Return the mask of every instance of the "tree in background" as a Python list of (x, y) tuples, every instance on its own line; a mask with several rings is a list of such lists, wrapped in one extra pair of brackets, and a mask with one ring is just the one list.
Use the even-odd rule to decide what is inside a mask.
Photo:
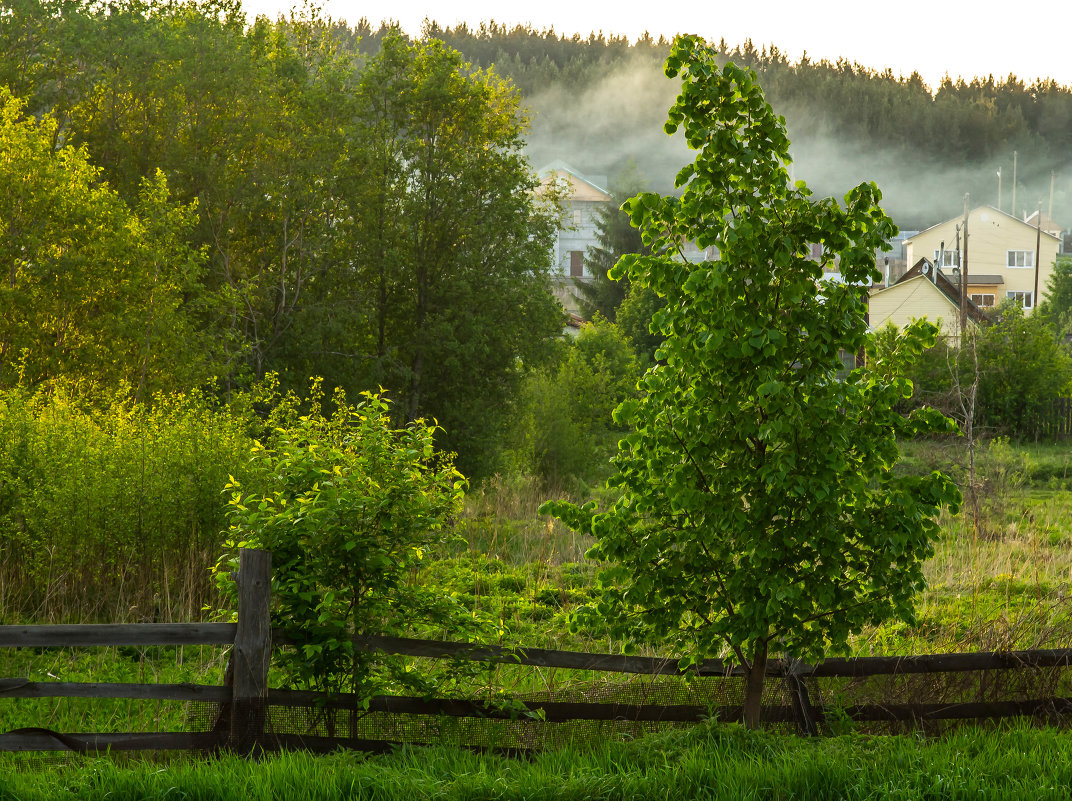
[[(537, 181), (522, 153), (523, 122), (516, 89), (493, 73), (470, 69), (457, 52), (434, 40), (413, 44), (390, 30), (379, 36), (377, 54), (366, 59), (341, 47), (337, 30), (316, 17), (247, 21), (233, 0), (182, 2), (123, 0), (105, 5), (63, 0), (19, 0), (0, 17), (0, 52), (21, 54), (29, 66), (17, 75), (2, 62), (31, 111), (55, 118), (50, 146), (75, 145), (126, 205), (134, 207), (161, 170), (173, 205), (186, 210), (184, 245), (204, 259), (184, 308), (223, 355), (212, 372), (228, 394), (274, 371), (287, 388), (300, 389), (312, 374), (352, 393), (383, 387), (397, 400), (392, 411), (402, 419), (436, 418), (440, 437), (468, 473), (490, 471), (505, 426), (504, 409), (529, 367), (546, 359), (563, 319), (551, 293), (546, 257), (559, 215), (556, 196), (536, 196)], [(196, 382), (197, 371), (176, 363), (176, 373)], [(151, 336), (155, 353), (166, 344)]]
[(527, 367), (544, 360), (563, 323), (562, 311), (551, 295), (548, 258), (559, 215), (558, 196), (537, 194), (538, 182), (522, 152), (522, 128), (517, 92), (493, 73), (469, 70), (457, 52), (434, 40), (414, 45), (391, 34), (362, 71), (358, 90), (360, 111), (353, 170), (371, 177), (371, 187), (353, 199), (355, 226), (352, 269), (356, 280), (369, 291), (361, 301), (374, 324), (365, 354), (375, 380), (393, 391), (407, 419), (434, 418), (443, 429), (442, 441), (468, 473), (487, 471), (486, 456), (500, 440), (505, 423), (504, 410)]
[(646, 252), (639, 231), (630, 224), (629, 217), (622, 209), (622, 205), (627, 199), (648, 188), (634, 159), (630, 158), (626, 166), (616, 177), (611, 186), (612, 201), (599, 209), (596, 227), (597, 246), (588, 248), (584, 256), (585, 266), (592, 280), (577, 282), (575, 288), (581, 294), (578, 298), (581, 312), (585, 319), (592, 320), (598, 313), (611, 322), (615, 322), (618, 309), (629, 291), (628, 278), (614, 280), (609, 277), (610, 271), (622, 255)]
[(623, 429), (612, 420), (612, 412), (622, 400), (637, 395), (636, 383), (640, 372), (634, 352), (618, 327), (598, 316), (590, 323), (584, 324), (575, 340), (567, 345), (559, 363), (533, 370), (526, 378), (512, 417), (513, 421), (507, 440), (509, 466), (522, 473), (536, 475), (547, 489), (576, 489), (605, 479), (607, 465)]
[(1033, 315), (1045, 319), (1052, 327), (1057, 335), (1062, 337), (1072, 332), (1072, 256), (1058, 256), (1047, 284), (1046, 296), (1038, 305)]
[(1060, 396), (1067, 396), (1072, 386), (1072, 357), (1067, 346), (1060, 342), (1042, 314), (1026, 315), (1017, 303), (1005, 301), (996, 309), (992, 324), (983, 329), (978, 336), (979, 387), (978, 392), (979, 424), (990, 429), (1031, 437), (1037, 435), (1039, 424), (1044, 421), (1055, 399)]
[(633, 348), (641, 364), (647, 368), (656, 362), (656, 353), (665, 338), (653, 325), (654, 316), (665, 306), (666, 300), (647, 287), (638, 285), (631, 285), (629, 291), (618, 308), (617, 323), (620, 329)]
[[(682, 76), (681, 91), (665, 126), (669, 134), (681, 127), (697, 159), (677, 175), (681, 198), (642, 193), (626, 207), (654, 255), (625, 257), (614, 270), (668, 300), (652, 323), (665, 337), (657, 364), (640, 380), (641, 396), (618, 407), (614, 420), (633, 429), (621, 442), (610, 483), (622, 496), (608, 511), (553, 501), (542, 508), (598, 540), (590, 555), (607, 563), (597, 615), (608, 618), (615, 635), (671, 646), (688, 665), (730, 649), (746, 672), (745, 723), (758, 725), (767, 658), (775, 650), (807, 659), (844, 647), (849, 634), (889, 618), (912, 619), (913, 596), (924, 584), (922, 564), (933, 551), (939, 509), (961, 502), (955, 486), (941, 473), (922, 478), (894, 476), (898, 438), (950, 428), (948, 419), (924, 409), (902, 418), (893, 405), (912, 388), (903, 375), (907, 364), (935, 339), (936, 327), (921, 322), (906, 329), (893, 351), (838, 381), (841, 350), (855, 353), (868, 344), (865, 289), (875, 276), (873, 252), (897, 231), (879, 207), (875, 184), (862, 184), (846, 196), (844, 208), (831, 199), (813, 201), (802, 181), (790, 186), (785, 125), (764, 100), (753, 72), (729, 64), (720, 69), (713, 50), (694, 37), (676, 38), (665, 67), (668, 77)], [(808, 258), (811, 242), (839, 258), (846, 284), (822, 282), (822, 265)], [(719, 248), (719, 260), (689, 263), (676, 250), (685, 241)]]
[(20, 384), (31, 386), (59, 378), (80, 384), (91, 394), (110, 395), (126, 387), (136, 398), (147, 399), (156, 391), (181, 389), (207, 381), (218, 366), (213, 343), (198, 330), (194, 318), (204, 266), (204, 257), (187, 243), (196, 218), (195, 206), (173, 203), (163, 174), (157, 173), (142, 182), (131, 206), (100, 178), (100, 171), (88, 162), (85, 152), (68, 146), (53, 151), (56, 122), (46, 115), (41, 122), (24, 117), (22, 103), (0, 87), (0, 243), (0, 260), (5, 272), (0, 292), (0, 383), (8, 387)]

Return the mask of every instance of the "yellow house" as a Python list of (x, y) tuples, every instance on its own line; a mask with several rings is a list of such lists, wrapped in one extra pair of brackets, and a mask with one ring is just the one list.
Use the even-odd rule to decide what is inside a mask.
[[(891, 322), (899, 328), (903, 328), (916, 319), (925, 318), (939, 326), (940, 334), (955, 345), (959, 340), (960, 307), (959, 302), (959, 287), (951, 281), (927, 259), (921, 259), (896, 282), (887, 288), (876, 287), (869, 296), (868, 323), (873, 330), (878, 330)], [(976, 304), (970, 302), (966, 304), (968, 325), (976, 327), (987, 318)]]
[[(972, 301), (981, 308), (993, 307), (1006, 298), (1017, 300), (1028, 312), (1036, 306), (1039, 299), (1044, 299), (1061, 240), (1044, 223), (1040, 235), (1033, 222), (1026, 222), (990, 206), (980, 206), (970, 211), (968, 218), (967, 291)], [(943, 273), (956, 275), (963, 262), (964, 238), (961, 230), (958, 244), (958, 226), (963, 227), (963, 216), (931, 227), (905, 240), (907, 264), (916, 265), (922, 257), (941, 267)], [(1035, 297), (1036, 275), (1036, 261), (1038, 297)]]

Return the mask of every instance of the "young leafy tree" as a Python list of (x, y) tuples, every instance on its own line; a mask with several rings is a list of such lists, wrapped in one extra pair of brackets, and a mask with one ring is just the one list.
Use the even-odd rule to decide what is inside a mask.
[(277, 654), (275, 661), (289, 684), (320, 689), (369, 693), (402, 683), (411, 689), (421, 678), (388, 659), (385, 669), (374, 668), (368, 655), (353, 650), (355, 635), (474, 631), (474, 615), (441, 590), (416, 580), (428, 550), (452, 539), (452, 522), (460, 512), (465, 482), (448, 457), (436, 451), (433, 441), (434, 426), (418, 421), (401, 428), (393, 427), (386, 398), (368, 392), (353, 404), (339, 390), (333, 398), (334, 413), (322, 413), (323, 399), (316, 381), (308, 402), (313, 408), (304, 415), (294, 394), (276, 400), (268, 421), (269, 437), (253, 445), (246, 486), (232, 477), (228, 512), (230, 530), (214, 574), (226, 600), (233, 603), (237, 593), (231, 574), (242, 546), (269, 549), (273, 556), (273, 624), (300, 647)]
[[(921, 321), (900, 334), (895, 347), (839, 381), (840, 351), (858, 352), (868, 344), (865, 285), (877, 276), (872, 253), (897, 230), (879, 207), (875, 184), (862, 184), (846, 195), (844, 207), (832, 199), (814, 200), (803, 183), (789, 184), (785, 123), (766, 103), (752, 71), (715, 62), (715, 51), (693, 36), (676, 39), (665, 67), (668, 77), (682, 76), (682, 88), (665, 127), (669, 134), (681, 127), (697, 158), (677, 175), (681, 198), (641, 194), (626, 206), (655, 255), (624, 257), (613, 271), (667, 299), (652, 323), (665, 337), (657, 364), (640, 381), (642, 397), (620, 404), (614, 418), (633, 429), (620, 443), (612, 483), (622, 494), (609, 511), (552, 501), (543, 508), (598, 540), (590, 555), (609, 564), (601, 579), (605, 592), (594, 612), (611, 620), (615, 634), (674, 648), (687, 665), (729, 649), (746, 671), (744, 722), (757, 726), (769, 653), (780, 651), (811, 659), (844, 646), (850, 633), (888, 618), (911, 619), (914, 594), (924, 585), (922, 562), (932, 553), (940, 507), (959, 505), (960, 493), (945, 476), (894, 476), (898, 437), (949, 428), (949, 420), (927, 409), (902, 418), (892, 408), (912, 387), (902, 376), (907, 364), (935, 339), (935, 327)], [(828, 259), (838, 259), (847, 284), (822, 282), (823, 264), (808, 258), (810, 243), (822, 243)], [(719, 259), (692, 263), (673, 253), (685, 241), (718, 248)]]

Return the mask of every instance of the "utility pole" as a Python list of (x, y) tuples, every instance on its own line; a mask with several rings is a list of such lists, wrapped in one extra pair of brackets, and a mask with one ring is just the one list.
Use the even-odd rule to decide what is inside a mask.
[(1000, 166), (997, 170), (997, 177), (998, 181), (997, 185), (998, 189), (997, 202), (997, 207), (1000, 212), (1002, 205), (1002, 180), (1001, 182), (1002, 175)]
[(1016, 205), (1016, 191), (1017, 169), (1017, 151), (1014, 150), (1013, 175), (1012, 198), (1012, 204), (1011, 213), (1013, 217), (1017, 216)]
[(966, 193), (964, 201), (964, 216), (961, 228), (963, 232), (963, 255), (961, 260), (960, 299), (960, 343), (963, 344), (966, 333), (967, 317), (967, 294), (968, 272), (968, 230), (970, 195)]
[(1051, 183), (1049, 200), (1048, 215), (1051, 219), (1053, 215), (1053, 203), (1054, 193), (1055, 175), (1055, 171), (1051, 169)]
[(1035, 260), (1034, 283), (1034, 291), (1032, 297), (1032, 311), (1038, 306), (1038, 296), (1040, 248), (1041, 236), (1041, 208), (1042, 202), (1040, 198), (1038, 202), (1038, 209), (1036, 219), (1037, 224), (1036, 229), (1036, 243)]

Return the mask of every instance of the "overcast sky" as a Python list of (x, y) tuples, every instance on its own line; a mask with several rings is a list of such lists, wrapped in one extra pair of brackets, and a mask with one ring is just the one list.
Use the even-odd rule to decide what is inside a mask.
[[(845, 58), (876, 69), (891, 68), (895, 74), (907, 75), (916, 70), (933, 89), (947, 73), (954, 78), (993, 75), (1000, 80), (1012, 73), (1029, 83), (1037, 77), (1047, 77), (1072, 86), (1072, 3), (1067, 0), (1038, 0), (1030, 3), (964, 2), (908, 0), (893, 4), (844, 0), (781, 0), (665, 2), (585, 2), (581, 0), (539, 0), (527, 3), (508, 3), (479, 0), (321, 0), (324, 15), (354, 23), (366, 16), (375, 28), (382, 19), (397, 20), (408, 33), (417, 34), (425, 17), (447, 27), (464, 21), (472, 27), (489, 20), (510, 25), (527, 23), (540, 30), (553, 27), (557, 33), (586, 35), (592, 30), (635, 38), (645, 32), (670, 37), (679, 32), (696, 33), (716, 43), (722, 37), (732, 46), (751, 39), (757, 48), (773, 43), (794, 62), (806, 51), (812, 60)], [(290, 0), (243, 0), (247, 14), (275, 16), (294, 5)]]

